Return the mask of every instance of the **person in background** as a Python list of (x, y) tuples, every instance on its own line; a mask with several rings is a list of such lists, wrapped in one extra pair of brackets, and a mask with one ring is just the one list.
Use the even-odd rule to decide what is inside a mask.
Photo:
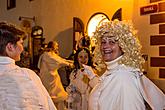
[(64, 59), (63, 58), (59, 56), (58, 45), (59, 44), (55, 41), (50, 41), (47, 46), (46, 50), (45, 51), (40, 57), (38, 63), (38, 67), (40, 70), (40, 71), (39, 75), (44, 86), (45, 86), (54, 102), (58, 110), (64, 110), (64, 101), (67, 97), (67, 93), (64, 89), (62, 85), (60, 77), (58, 73), (58, 69), (62, 66), (73, 66), (73, 61), (68, 60)]
[(23, 49), (23, 38), (25, 33), (20, 29), (14, 25), (6, 22), (0, 22), (0, 109), (3, 110), (56, 110), (56, 108), (48, 93), (42, 84), (39, 77), (36, 74), (36, 73), (31, 70), (26, 68), (22, 68), (16, 65), (15, 66), (15, 61), (19, 61), (20, 59), (20, 54), (22, 53)]
[(76, 49), (85, 47), (88, 48), (90, 51), (90, 43), (91, 45), (90, 37), (86, 35), (85, 35), (78, 41), (77, 47), (78, 48)]
[(73, 60), (74, 58), (74, 56), (76, 52), (79, 48), (83, 48), (84, 47), (89, 49), (90, 50), (91, 43), (90, 38), (90, 37), (86, 35), (85, 34), (82, 38), (77, 41), (73, 51), (69, 57), (67, 58)]
[(96, 76), (90, 67), (84, 65), (84, 72), (93, 82), (94, 89), (91, 92), (89, 99), (89, 110), (146, 110), (147, 108), (145, 104), (146, 102), (150, 107), (150, 109), (155, 110), (165, 110), (165, 97), (164, 93), (149, 80), (143, 73), (142, 64), (145, 62), (141, 55), (141, 45), (137, 37), (136, 31), (133, 26), (131, 22), (114, 20), (114, 21), (105, 22), (99, 27), (95, 30), (94, 36), (97, 40), (94, 58), (100, 68), (106, 68), (106, 70), (101, 77)]
[(89, 85), (89, 80), (87, 76), (81, 73), (81, 68), (82, 70), (83, 66), (82, 64), (88, 65), (89, 66), (94, 67), (93, 64), (91, 54), (89, 50), (90, 49), (84, 48), (79, 48), (76, 52), (74, 58), (74, 63), (75, 69), (71, 72), (70, 77), (70, 83), (66, 90), (67, 90), (67, 91), (69, 95), (67, 100), (67, 104), (68, 110), (88, 110), (88, 97), (91, 90), (91, 87)]

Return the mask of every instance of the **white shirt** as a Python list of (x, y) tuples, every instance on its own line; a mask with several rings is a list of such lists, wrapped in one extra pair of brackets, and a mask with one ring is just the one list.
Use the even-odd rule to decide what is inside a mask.
[[(107, 62), (107, 71), (100, 77), (98, 82), (91, 92), (89, 99), (89, 110), (145, 110), (146, 108), (145, 109), (144, 98), (152, 107), (152, 104), (155, 105), (151, 108), (154, 110), (163, 110), (163, 109), (165, 106), (165, 96), (161, 91), (160, 93), (159, 89), (154, 86), (154, 88), (153, 88), (155, 93), (149, 94), (144, 90), (144, 86), (140, 83), (140, 79), (144, 79), (140, 74), (138, 71), (138, 69), (133, 69), (135, 68), (128, 67), (123, 64), (118, 64), (118, 61), (121, 57), (118, 58), (110, 62)], [(150, 103), (148, 102), (152, 102), (153, 100), (147, 100), (150, 99), (148, 98), (153, 99), (153, 98), (148, 97), (146, 99), (147, 94), (149, 96), (154, 95), (152, 96), (156, 95), (156, 96), (155, 98), (154, 96), (154, 101), (158, 100), (160, 100), (159, 103), (161, 103), (157, 106), (152, 103)], [(153, 83), (152, 85), (150, 81), (149, 84), (153, 87)], [(145, 79), (146, 81), (146, 76)], [(151, 90), (146, 90), (149, 91)]]
[(48, 93), (42, 84), (39, 78), (32, 70), (25, 68), (21, 68), (16, 65), (14, 60), (8, 57), (4, 57), (0, 56), (0, 109), (3, 110), (56, 110), (56, 108), (53, 103)]

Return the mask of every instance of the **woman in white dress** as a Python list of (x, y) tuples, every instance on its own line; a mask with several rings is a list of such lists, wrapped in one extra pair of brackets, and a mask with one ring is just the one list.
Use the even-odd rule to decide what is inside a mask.
[(91, 90), (91, 87), (89, 85), (89, 80), (87, 76), (83, 74), (82, 74), (81, 70), (83, 66), (81, 65), (84, 64), (85, 64), (89, 66), (93, 67), (92, 59), (91, 56), (90, 51), (86, 48), (79, 48), (76, 52), (74, 57), (74, 61), (75, 69), (71, 72), (70, 77), (70, 83), (68, 87), (67, 86), (67, 91), (69, 95), (69, 96), (67, 101), (71, 101), (67, 103), (68, 105), (68, 110), (87, 110), (88, 108), (88, 100), (89, 94)]
[(67, 93), (64, 89), (59, 75), (58, 73), (58, 69), (63, 66), (69, 66), (69, 65), (73, 66), (73, 61), (67, 60), (63, 58), (58, 55), (58, 46), (57, 42), (50, 41), (48, 44), (48, 45), (45, 52), (41, 55), (39, 59), (38, 66), (40, 70), (40, 71), (39, 75), (43, 84), (48, 91), (56, 106), (58, 110), (64, 110), (64, 101), (67, 97)]
[(94, 88), (91, 92), (89, 99), (89, 110), (146, 110), (145, 102), (147, 102), (152, 110), (161, 110), (165, 109), (165, 96), (163, 92), (151, 82), (148, 78), (144, 76), (142, 70), (142, 65), (144, 61), (141, 55), (141, 46), (137, 37), (136, 31), (130, 22), (122, 21), (115, 20), (115, 21), (106, 22), (102, 23), (102, 25), (96, 29), (94, 36), (97, 40), (94, 59), (95, 58), (96, 62), (100, 68), (106, 68), (106, 70), (101, 77), (94, 76), (91, 68), (84, 65), (85, 70), (85, 74), (90, 78), (93, 83)]

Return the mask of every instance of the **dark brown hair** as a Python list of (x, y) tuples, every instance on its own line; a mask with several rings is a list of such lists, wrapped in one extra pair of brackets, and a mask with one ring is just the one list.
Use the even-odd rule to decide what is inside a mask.
[(23, 32), (23, 31), (12, 24), (8, 24), (5, 22), (0, 22), (0, 55), (5, 56), (7, 55), (5, 49), (8, 43), (12, 43), (12, 44), (16, 45), (17, 41), (21, 40), (20, 39), (20, 36), (26, 33)]

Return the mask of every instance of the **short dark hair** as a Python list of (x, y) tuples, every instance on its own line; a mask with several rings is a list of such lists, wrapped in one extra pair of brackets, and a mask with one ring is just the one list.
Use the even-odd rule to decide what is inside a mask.
[(5, 56), (7, 55), (5, 49), (8, 43), (11, 43), (15, 45), (17, 42), (18, 41), (20, 40), (20, 36), (18, 35), (22, 35), (26, 33), (17, 27), (15, 25), (4, 22), (0, 22), (0, 55)]

